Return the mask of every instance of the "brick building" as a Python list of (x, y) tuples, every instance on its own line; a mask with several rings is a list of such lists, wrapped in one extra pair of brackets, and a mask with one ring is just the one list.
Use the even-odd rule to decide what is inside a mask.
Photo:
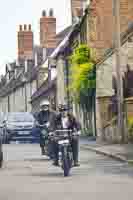
[(90, 2), (87, 0), (71, 0), (71, 9), (72, 19), (72, 23), (76, 23), (74, 22), (78, 20), (76, 19), (79, 18), (83, 16), (83, 13), (86, 3)]
[[(114, 25), (115, 23), (113, 13), (113, 0), (93, 0), (90, 2), (89, 11), (89, 25), (90, 29), (89, 34), (89, 40), (90, 46), (96, 49), (97, 55), (98, 57), (104, 54), (105, 50), (111, 47), (112, 47), (113, 43), (114, 35), (113, 36), (114, 30)], [(121, 18), (120, 16), (121, 28), (121, 32), (123, 32), (127, 30), (129, 26), (133, 19), (133, 1), (131, 0), (120, 0), (120, 12)]]

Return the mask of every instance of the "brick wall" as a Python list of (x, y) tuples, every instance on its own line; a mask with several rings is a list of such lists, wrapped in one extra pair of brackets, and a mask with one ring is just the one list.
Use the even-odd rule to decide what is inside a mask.
[(71, 4), (72, 8), (71, 6), (72, 10), (72, 15), (73, 17), (77, 16), (82, 15), (82, 6), (83, 0), (71, 0)]
[[(101, 56), (104, 52), (104, 51), (112, 46), (113, 42), (114, 34), (113, 36), (114, 30), (113, 26), (114, 22), (113, 11), (113, 0), (92, 0), (91, 4), (90, 5), (90, 12), (89, 21), (90, 31), (89, 35), (91, 48), (92, 47), (97, 49), (97, 56)], [(121, 25), (121, 30), (122, 32), (126, 30), (128, 28), (128, 24), (132, 21), (133, 17), (133, 1), (131, 0), (120, 0), (120, 5)]]

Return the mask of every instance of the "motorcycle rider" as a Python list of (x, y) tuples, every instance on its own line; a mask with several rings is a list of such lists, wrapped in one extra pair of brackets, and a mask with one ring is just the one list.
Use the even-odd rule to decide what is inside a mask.
[(44, 126), (42, 125), (47, 124), (48, 127), (49, 125), (49, 121), (53, 120), (51, 118), (53, 117), (54, 111), (53, 113), (50, 109), (50, 102), (47, 100), (43, 100), (45, 101), (41, 102), (40, 107), (40, 111), (37, 116), (37, 123), (38, 121), (40, 132), (39, 130), (40, 134), (40, 146), (42, 155), (46, 154), (45, 153), (45, 141), (44, 137), (42, 133), (42, 131), (44, 128)]
[[(80, 130), (80, 125), (77, 121), (75, 117), (74, 117), (72, 113), (68, 112), (68, 110), (66, 106), (64, 105), (59, 105), (59, 112), (56, 116), (56, 117), (53, 122), (54, 126), (55, 131), (56, 130), (63, 129), (69, 129), (73, 131), (75, 131), (75, 130), (79, 132)], [(74, 166), (79, 166), (78, 154), (79, 152), (79, 137), (75, 137), (77, 138), (73, 138), (73, 141), (72, 139), (71, 143), (73, 154)], [(53, 164), (56, 166), (60, 165), (59, 164), (59, 158), (58, 151), (59, 153), (58, 144), (55, 142), (53, 147), (55, 155), (55, 159)]]
[[(80, 135), (81, 126), (80, 124), (76, 119), (72, 113), (68, 112), (67, 114), (68, 120), (68, 124), (67, 128), (71, 130), (72, 130), (73, 133), (75, 130), (78, 132), (78, 136)], [(72, 144), (71, 142), (73, 154), (74, 165), (75, 167), (80, 165), (79, 162), (79, 137), (76, 136), (77, 137), (73, 137), (72, 140)]]

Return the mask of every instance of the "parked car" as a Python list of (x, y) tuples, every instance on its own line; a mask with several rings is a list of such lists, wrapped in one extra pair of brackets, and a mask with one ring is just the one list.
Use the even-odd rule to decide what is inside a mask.
[(4, 143), (4, 134), (3, 129), (4, 125), (3, 121), (4, 123), (5, 114), (2, 112), (0, 112), (0, 134), (2, 143)]
[(3, 160), (3, 152), (2, 147), (3, 137), (3, 133), (2, 135), (3, 131), (2, 132), (3, 128), (3, 113), (0, 113), (0, 168), (2, 168)]
[(3, 130), (4, 134), (6, 137), (6, 143), (11, 143), (9, 142), (16, 141), (26, 143), (31, 142), (29, 143), (36, 142), (36, 138), (32, 135), (32, 130), (34, 126), (35, 120), (32, 114), (27, 112), (23, 112), (19, 113), (15, 112), (17, 113), (8, 113), (5, 118), (4, 121), (4, 126)]
[(3, 156), (2, 143), (2, 136), (0, 139), (0, 169), (2, 167), (3, 161)]

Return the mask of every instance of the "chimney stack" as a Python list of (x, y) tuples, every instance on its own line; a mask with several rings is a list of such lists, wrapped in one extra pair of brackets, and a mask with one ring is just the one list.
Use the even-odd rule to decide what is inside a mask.
[(29, 31), (31, 31), (31, 24), (29, 24)]
[(31, 29), (31, 25), (28, 25), (28, 27), (25, 23), (24, 26), (20, 25), (19, 27), (18, 36), (18, 59), (33, 59), (33, 33)]
[(40, 20), (40, 45), (44, 48), (55, 48), (56, 46), (56, 19), (54, 16), (53, 9), (50, 9), (49, 14), (49, 16), (46, 15), (46, 11), (45, 10), (42, 12), (42, 16)]
[(50, 17), (53, 17), (54, 16), (53, 9), (50, 9), (49, 14)]

